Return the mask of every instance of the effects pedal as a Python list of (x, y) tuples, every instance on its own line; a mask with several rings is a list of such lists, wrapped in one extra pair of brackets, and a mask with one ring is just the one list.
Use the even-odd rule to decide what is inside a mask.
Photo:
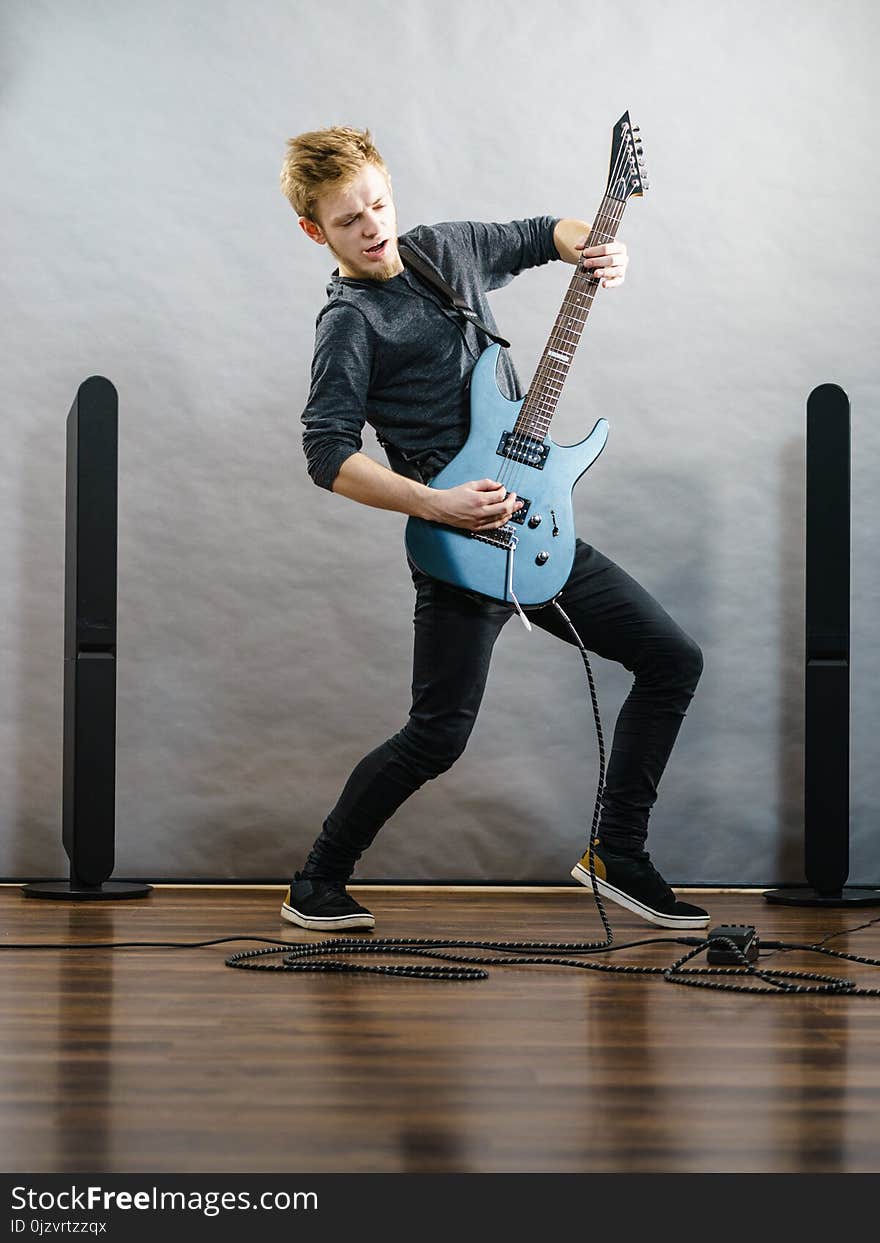
[(710, 944), (707, 953), (707, 960), (710, 965), (742, 965), (742, 958), (729, 945), (717, 943), (717, 938), (724, 938), (735, 946), (748, 963), (756, 961), (758, 957), (759, 941), (755, 927), (748, 925), (721, 925), (708, 932), (707, 940)]

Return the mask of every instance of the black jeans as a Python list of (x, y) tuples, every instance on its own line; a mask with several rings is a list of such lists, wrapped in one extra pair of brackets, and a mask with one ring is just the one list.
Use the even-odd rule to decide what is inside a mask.
[[(450, 768), (465, 748), (480, 706), (496, 638), (513, 614), (508, 606), (483, 601), (426, 576), (409, 562), (415, 587), (413, 702), (405, 727), (365, 757), (354, 769), (310, 853), (303, 872), (312, 878), (346, 881), (383, 824), (417, 788)], [(618, 715), (609, 759), (600, 826), (602, 839), (613, 848), (629, 851), (644, 848), (649, 816), (660, 779), (703, 668), (700, 648), (638, 583), (596, 549), (578, 540), (571, 574), (558, 598), (588, 650), (620, 663), (634, 674), (633, 686)], [(549, 605), (528, 613), (531, 623), (574, 645), (574, 639), (555, 607)]]

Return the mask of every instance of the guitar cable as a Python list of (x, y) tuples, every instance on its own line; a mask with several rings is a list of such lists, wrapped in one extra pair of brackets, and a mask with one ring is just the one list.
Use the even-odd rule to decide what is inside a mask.
[[(584, 663), (595, 722), (599, 759), (599, 775), (589, 840), (589, 869), (592, 893), (605, 933), (605, 940), (593, 942), (550, 942), (407, 938), (346, 938), (299, 944), (279, 938), (234, 935), (193, 942), (148, 941), (39, 943), (0, 943), (1, 951), (151, 948), (193, 949), (239, 941), (258, 942), (270, 948), (241, 951), (224, 960), (227, 967), (255, 970), (365, 974), (446, 981), (475, 981), (489, 978), (485, 967), (531, 965), (571, 968), (633, 976), (656, 975), (668, 983), (731, 992), (778, 995), (813, 994), (880, 997), (880, 989), (860, 987), (852, 979), (809, 972), (760, 968), (747, 958), (738, 940), (712, 932), (706, 937), (654, 937), (617, 944), (596, 883), (594, 846), (605, 782), (606, 755), (595, 684), (587, 651), (570, 619), (555, 598), (553, 604), (574, 637)], [(686, 946), (686, 951), (669, 966), (618, 965), (586, 961), (569, 955), (595, 955), (655, 944)], [(816, 943), (761, 942), (765, 958), (781, 951), (806, 951), (868, 966), (880, 966), (880, 959), (832, 950), (826, 943), (833, 938), (866, 929), (880, 922), (879, 917), (856, 927), (829, 932)], [(362, 955), (392, 955), (437, 960), (454, 966), (420, 964), (370, 964), (348, 961), (336, 955), (358, 958)], [(712, 950), (723, 953), (729, 967), (686, 967), (687, 962)], [(452, 953), (454, 949), (492, 951), (492, 955)], [(735, 983), (745, 977), (753, 983)]]

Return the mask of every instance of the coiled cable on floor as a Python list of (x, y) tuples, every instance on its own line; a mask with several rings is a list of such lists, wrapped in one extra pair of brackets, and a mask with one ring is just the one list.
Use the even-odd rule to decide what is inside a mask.
[[(385, 938), (371, 941), (350, 938), (275, 949), (243, 951), (225, 960), (229, 967), (282, 971), (331, 972), (349, 974), (368, 974), (451, 981), (488, 979), (487, 966), (543, 965), (634, 976), (655, 975), (669, 983), (734, 992), (786, 995), (797, 994), (839, 994), (880, 997), (880, 989), (861, 988), (848, 978), (791, 970), (766, 970), (749, 963), (733, 942), (725, 938), (698, 940), (694, 938), (654, 938), (632, 944), (687, 944), (690, 948), (669, 967), (625, 965), (582, 961), (557, 954), (596, 954), (596, 947), (581, 943), (501, 942)], [(388, 954), (436, 959), (457, 964), (449, 967), (395, 964), (391, 965), (365, 964), (338, 960), (335, 955)], [(685, 964), (713, 944), (729, 949), (741, 958), (741, 966), (696, 968), (685, 968)], [(505, 956), (461, 955), (448, 952), (454, 949), (493, 950)], [(743, 973), (764, 985), (734, 983), (731, 977), (742, 979)], [(880, 961), (841, 954), (868, 965), (880, 966)], [(630, 946), (604, 946), (605, 950), (622, 949)], [(282, 961), (266, 961), (283, 953)]]

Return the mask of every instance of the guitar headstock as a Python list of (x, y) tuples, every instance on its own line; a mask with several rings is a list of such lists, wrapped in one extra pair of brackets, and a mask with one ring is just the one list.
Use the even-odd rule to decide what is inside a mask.
[(627, 110), (614, 126), (612, 137), (612, 145), (607, 194), (623, 203), (631, 196), (642, 196), (649, 186), (646, 173), (639, 127), (633, 126)]

